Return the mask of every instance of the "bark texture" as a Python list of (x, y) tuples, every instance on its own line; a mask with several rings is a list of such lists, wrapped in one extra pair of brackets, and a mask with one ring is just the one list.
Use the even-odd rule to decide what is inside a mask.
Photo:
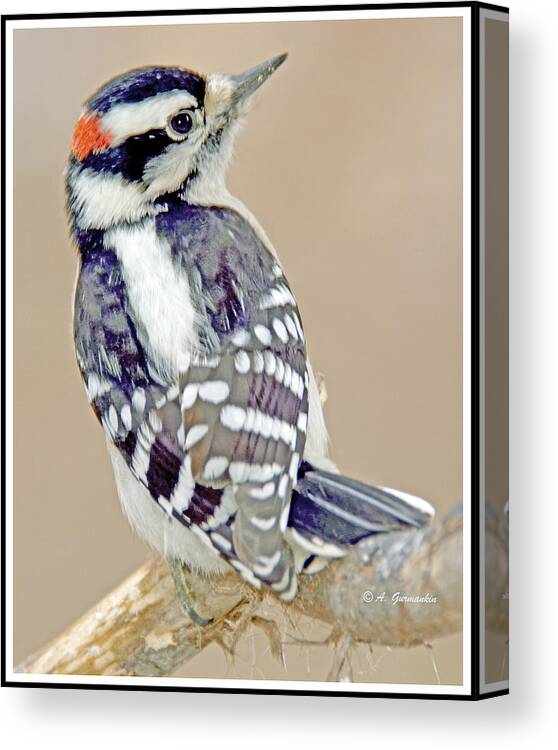
[[(287, 637), (276, 624), (257, 614), (263, 596), (244, 583), (235, 573), (212, 579), (190, 574), (200, 615), (214, 619), (208, 626), (200, 628), (181, 611), (176, 599), (173, 582), (166, 563), (158, 558), (152, 558), (89, 612), (52, 642), (18, 666), (16, 671), (34, 673), (157, 676), (168, 675), (215, 641), (231, 651), (250, 622), (267, 632), (272, 652), (280, 658)], [(395, 647), (409, 647), (460, 631), (462, 627), (462, 517), (457, 510), (438, 525), (426, 529), (387, 534), (358, 545), (345, 559), (335, 561), (317, 576), (300, 578), (300, 592), (295, 601), (284, 608), (291, 620), (302, 614), (329, 624), (335, 639)], [(507, 550), (504, 535), (498, 527), (489, 530), (487, 562), (491, 565), (486, 594), (488, 629), (498, 632), (507, 631)]]

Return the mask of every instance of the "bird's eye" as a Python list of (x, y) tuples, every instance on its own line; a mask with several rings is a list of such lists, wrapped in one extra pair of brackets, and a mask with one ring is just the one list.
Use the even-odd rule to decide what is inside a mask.
[(193, 126), (193, 121), (191, 113), (188, 111), (181, 111), (171, 117), (169, 121), (169, 128), (172, 134), (179, 137), (183, 137), (187, 135)]

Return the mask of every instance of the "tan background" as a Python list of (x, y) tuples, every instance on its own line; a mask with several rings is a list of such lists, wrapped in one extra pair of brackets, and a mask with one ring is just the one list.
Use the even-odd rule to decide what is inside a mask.
[[(455, 19), (33, 30), (15, 32), (15, 662), (58, 633), (146, 558), (147, 548), (131, 534), (118, 506), (102, 432), (89, 409), (74, 360), (71, 337), (71, 301), (76, 262), (66, 228), (62, 175), (72, 130), (83, 100), (105, 80), (131, 67), (148, 64), (180, 64), (200, 70), (238, 72), (285, 50), (291, 54), (286, 65), (266, 84), (240, 138), (230, 177), (231, 188), (256, 214), (274, 241), (300, 305), (314, 366), (325, 374), (329, 396), (327, 415), (334, 457), (346, 474), (428, 496), (441, 515), (461, 499), (461, 157), (461, 21)], [(461, 682), (461, 638), (457, 636), (436, 641), (432, 654), (422, 647), (407, 651), (375, 649), (371, 657), (358, 650), (352, 659), (356, 679), (368, 681), (436, 682), (433, 657), (442, 683)], [(325, 649), (288, 650), (286, 675), (271, 659), (257, 634), (244, 642), (236, 663), (230, 665), (216, 647), (199, 657), (180, 673), (208, 677), (326, 678), (331, 656)]]

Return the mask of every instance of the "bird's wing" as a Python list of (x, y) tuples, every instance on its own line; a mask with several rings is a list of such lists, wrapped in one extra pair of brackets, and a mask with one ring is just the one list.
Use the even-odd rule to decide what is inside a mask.
[(197, 313), (200, 340), (207, 343), (207, 353), (195, 352), (179, 384), (183, 421), (180, 435), (193, 481), (202, 487), (223, 489), (227, 504), (235, 508), (233, 520), (209, 532), (212, 542), (246, 578), (264, 582), (286, 598), (294, 596), (296, 585), (290, 550), (284, 541), (292, 487), (295, 482), (305, 443), (308, 407), (308, 378), (304, 337), (296, 303), (281, 269), (271, 255), (260, 245), (252, 230), (234, 214), (223, 212), (217, 222), (211, 214), (201, 236), (194, 240), (189, 235), (187, 251), (183, 255)]
[[(197, 533), (253, 583), (264, 582), (287, 599), (294, 595), (296, 586), (290, 551), (283, 539), (292, 488), (304, 448), (308, 408), (306, 358), (304, 338), (294, 298), (278, 265), (271, 256), (259, 254), (257, 267), (238, 266), (228, 258), (214, 259), (210, 272), (203, 264), (187, 269), (197, 307), (200, 339), (205, 345), (205, 351), (195, 351), (177, 383), (160, 376), (137, 339), (137, 322), (126, 308), (125, 292), (118, 277), (103, 286), (103, 305), (108, 306), (111, 315), (97, 316), (90, 311), (76, 338), (78, 355), (92, 404), (110, 439), (122, 454), (132, 472), (165, 511)], [(84, 272), (76, 293), (87, 296), (82, 288), (87, 277)], [(89, 307), (95, 307), (97, 297), (89, 295)], [(221, 268), (226, 268), (225, 277), (217, 278)], [(187, 258), (197, 258), (191, 246)], [(233, 251), (228, 244), (223, 251), (224, 255)], [(83, 313), (83, 304), (76, 309)]]
[(282, 346), (274, 340), (271, 345), (226, 351), (206, 364), (191, 365), (180, 385), (183, 421), (181, 437), (194, 483), (209, 488), (223, 488), (234, 511), (234, 522), (222, 524), (210, 535), (213, 542), (226, 557), (232, 552), (237, 559), (231, 563), (248, 578), (255, 577), (269, 584), (280, 593), (290, 588), (292, 571), (289, 550), (284, 544), (283, 537), (288, 518), (290, 498), (304, 447), (308, 405), (305, 357), (302, 348)]

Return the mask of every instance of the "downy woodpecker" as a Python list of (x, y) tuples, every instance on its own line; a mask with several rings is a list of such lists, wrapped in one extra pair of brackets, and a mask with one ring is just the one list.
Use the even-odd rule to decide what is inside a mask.
[(226, 171), (239, 122), (253, 93), (286, 60), (283, 54), (240, 75), (203, 75), (178, 67), (145, 67), (128, 72), (104, 84), (86, 103), (75, 128), (66, 178), (68, 209), (73, 236), (80, 255), (74, 306), (74, 337), (78, 363), (90, 403), (105, 431), (121, 503), (134, 530), (170, 562), (184, 608), (201, 623), (179, 572), (183, 565), (210, 575), (234, 569), (255, 587), (265, 586), (288, 602), (296, 596), (298, 573), (313, 573), (369, 535), (426, 524), (434, 513), (428, 502), (401, 492), (367, 485), (340, 475), (327, 455), (327, 434), (315, 378), (307, 356), (305, 338), (296, 301), (273, 246), (254, 216), (226, 188)]

